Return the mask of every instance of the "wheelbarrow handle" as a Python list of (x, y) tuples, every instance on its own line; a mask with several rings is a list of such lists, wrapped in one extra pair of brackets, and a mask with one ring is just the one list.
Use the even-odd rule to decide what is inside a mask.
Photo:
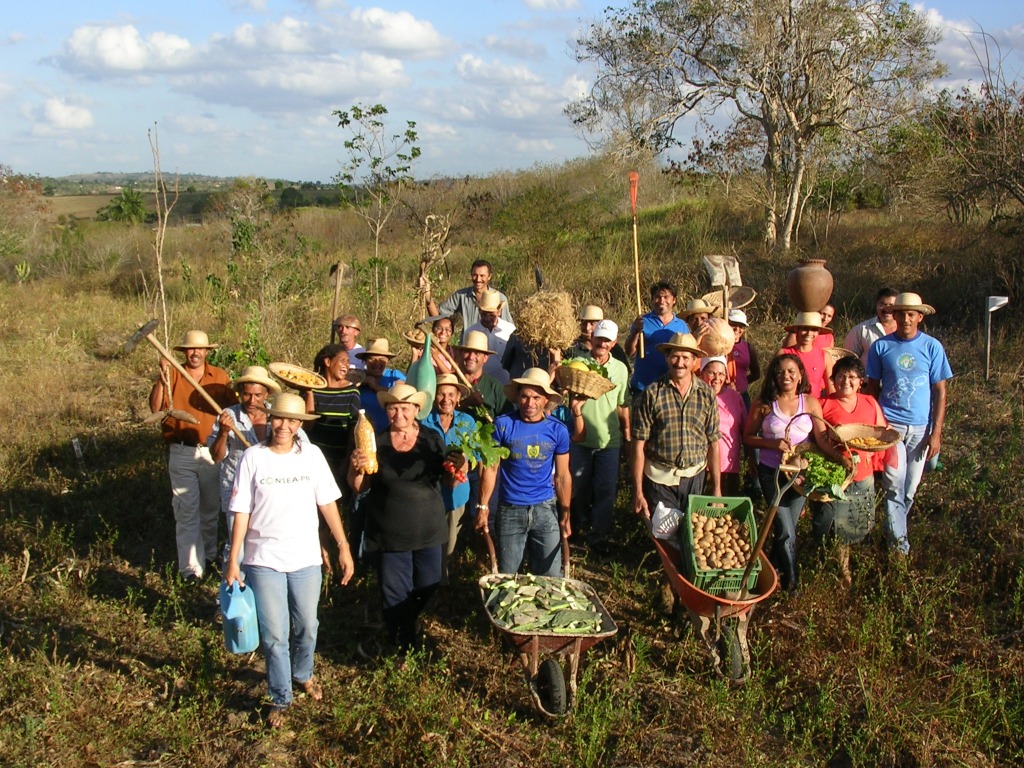
[(795, 473), (789, 481), (782, 486), (778, 485), (781, 466), (775, 470), (775, 478), (776, 494), (769, 510), (761, 524), (761, 529), (755, 546), (751, 552), (741, 580), (741, 589), (738, 599), (740, 601), (745, 600), (749, 592), (748, 579), (754, 565), (759, 559), (772, 526), (783, 496), (790, 490), (799, 477), (799, 473)]

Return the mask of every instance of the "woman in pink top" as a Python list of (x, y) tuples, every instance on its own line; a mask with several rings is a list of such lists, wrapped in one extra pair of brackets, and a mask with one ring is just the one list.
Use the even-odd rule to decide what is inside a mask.
[(713, 356), (704, 358), (701, 362), (700, 376), (715, 392), (719, 411), (720, 433), (719, 445), (722, 494), (729, 497), (742, 495), (741, 489), (743, 441), (742, 437), (747, 418), (747, 408), (738, 392), (727, 384), (727, 361), (725, 357)]
[(818, 398), (835, 390), (831, 380), (832, 359), (823, 348), (815, 347), (814, 343), (822, 329), (820, 313), (816, 312), (800, 312), (793, 323), (785, 328), (788, 332), (796, 333), (797, 342), (795, 346), (782, 348), (778, 354), (792, 354), (799, 357), (804, 368), (810, 394)]
[[(827, 440), (819, 401), (810, 395), (806, 374), (799, 358), (789, 353), (777, 355), (769, 364), (759, 398), (755, 400), (744, 433), (744, 444), (749, 448), (760, 450), (758, 474), (765, 500), (774, 500), (783, 481), (776, 477), (784, 453), (811, 437), (831, 457), (834, 452)], [(791, 489), (781, 497), (774, 523), (774, 542), (770, 558), (779, 573), (782, 586), (792, 593), (798, 588), (798, 570), (796, 558), (796, 526), (804, 506), (804, 496)]]

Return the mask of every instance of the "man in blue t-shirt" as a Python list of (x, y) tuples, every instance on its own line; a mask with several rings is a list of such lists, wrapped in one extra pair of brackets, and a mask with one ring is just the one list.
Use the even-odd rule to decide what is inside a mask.
[[(635, 319), (631, 325), (624, 347), (627, 354), (635, 357), (634, 370), (629, 389), (634, 395), (644, 390), (647, 386), (664, 376), (668, 370), (665, 356), (656, 350), (656, 345), (669, 341), (675, 333), (688, 333), (689, 329), (685, 321), (675, 316), (675, 307), (677, 295), (675, 287), (670, 283), (662, 281), (652, 285), (650, 290), (651, 304), (651, 311)], [(643, 346), (641, 351), (641, 333)]]
[(918, 293), (900, 293), (892, 308), (897, 330), (874, 342), (868, 352), (866, 393), (875, 395), (889, 424), (900, 433), (902, 439), (898, 446), (898, 463), (896, 467), (886, 466), (884, 481), (889, 544), (905, 554), (909, 552), (907, 519), (927, 461), (939, 454), (946, 407), (946, 382), (953, 374), (941, 343), (918, 329), (923, 318), (936, 310), (923, 303)]
[(489, 502), (500, 474), (501, 497), (495, 518), (499, 572), (516, 574), (527, 552), (530, 572), (539, 575), (557, 576), (561, 574), (561, 538), (571, 536), (570, 514), (571, 480), (569, 461), (569, 433), (564, 424), (546, 415), (546, 405), (560, 403), (561, 397), (550, 387), (550, 375), (541, 368), (530, 368), (519, 378), (513, 379), (505, 386), (505, 396), (517, 407), (514, 412), (495, 419), (494, 440), (511, 453), (496, 466), (485, 468), (481, 478), (480, 502), (477, 506), (476, 529), (487, 532)]

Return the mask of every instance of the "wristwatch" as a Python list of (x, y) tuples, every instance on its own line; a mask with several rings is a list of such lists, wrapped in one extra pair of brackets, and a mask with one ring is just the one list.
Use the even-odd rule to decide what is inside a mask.
[(476, 507), (477, 510), (488, 510), (489, 506), (486, 504), (477, 504)]

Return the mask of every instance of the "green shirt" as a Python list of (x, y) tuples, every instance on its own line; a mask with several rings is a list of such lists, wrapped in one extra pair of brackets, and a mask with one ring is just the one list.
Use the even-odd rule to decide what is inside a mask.
[[(586, 430), (586, 436), (582, 445), (589, 448), (598, 449), (621, 446), (621, 434), (620, 421), (617, 409), (628, 404), (628, 384), (629, 374), (627, 366), (610, 356), (608, 361), (603, 364), (608, 372), (609, 379), (616, 387), (597, 399), (589, 399), (584, 403), (582, 412)], [(588, 352), (586, 357), (593, 357)]]

